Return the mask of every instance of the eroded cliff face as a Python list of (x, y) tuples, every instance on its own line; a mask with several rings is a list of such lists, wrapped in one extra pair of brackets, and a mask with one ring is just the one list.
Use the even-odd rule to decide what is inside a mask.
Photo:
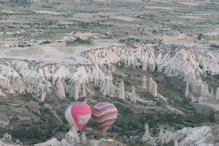
[[(107, 70), (96, 65), (81, 65), (79, 66), (63, 64), (53, 64), (35, 63), (26, 61), (16, 60), (2, 60), (0, 66), (0, 76), (1, 96), (6, 96), (10, 94), (14, 95), (27, 93), (31, 94), (35, 97), (44, 100), (46, 95), (52, 91), (52, 88), (55, 89), (57, 95), (61, 98), (66, 98), (67, 93), (69, 97), (73, 97), (74, 86), (77, 82), (78, 86), (83, 83), (92, 83), (97, 80), (96, 86), (100, 86), (103, 81), (110, 79), (110, 75)], [(79, 88), (79, 92), (82, 92), (81, 88)]]
[(169, 76), (180, 77), (184, 77), (186, 80), (191, 79), (201, 81), (200, 75), (206, 75), (206, 71), (212, 75), (215, 75), (219, 73), (218, 59), (219, 51), (217, 50), (202, 49), (196, 48), (171, 48), (166, 46), (158, 47), (154, 47), (149, 45), (147, 46), (140, 46), (136, 48), (132, 48), (125, 46), (116, 46), (99, 49), (91, 50), (84, 53), (87, 57), (91, 58), (91, 60), (100, 65), (105, 64), (116, 63), (120, 61), (124, 62), (127, 66), (131, 65), (137, 67), (141, 66), (145, 69), (145, 66), (152, 71), (157, 71), (162, 72)]
[(158, 137), (152, 137), (150, 134), (149, 129), (147, 123), (145, 126), (145, 133), (141, 139), (142, 141), (154, 146), (159, 145), (164, 145), (169, 143), (174, 142), (174, 146), (188, 146), (186, 145), (197, 146), (201, 145), (204, 146), (215, 146), (219, 145), (218, 141), (215, 139), (218, 139), (218, 128), (217, 126), (213, 127), (205, 126), (192, 128), (188, 127), (186, 127), (182, 129), (175, 132), (173, 132), (166, 130), (161, 129)]
[(106, 95), (113, 95), (117, 88), (112, 83), (113, 78), (110, 71), (116, 71), (112, 64), (124, 62), (126, 66), (142, 67), (144, 70), (148, 69), (152, 71), (157, 71), (162, 72), (168, 76), (185, 78), (183, 79), (187, 82), (194, 82), (202, 83), (201, 75), (206, 75), (206, 71), (212, 75), (219, 74), (219, 68), (218, 64), (219, 52), (218, 50), (213, 50), (194, 48), (171, 48), (166, 46), (156, 47), (148, 45), (149, 46), (140, 46), (136, 48), (133, 48), (125, 46), (111, 46), (103, 48), (93, 49), (84, 52), (80, 55), (87, 59), (91, 60), (94, 63), (90, 65), (82, 64), (78, 65), (59, 63), (42, 63), (13, 59), (2, 59), (0, 62), (0, 95), (6, 97), (10, 94), (15, 95), (20, 94), (29, 93), (43, 102), (46, 96), (54, 89), (55, 89), (57, 95), (61, 98), (71, 97), (75, 97), (74, 88), (76, 83), (79, 94), (79, 98), (86, 90), (81, 88), (84, 83), (86, 88), (88, 83), (92, 83), (92, 85), (101, 87), (101, 91)]

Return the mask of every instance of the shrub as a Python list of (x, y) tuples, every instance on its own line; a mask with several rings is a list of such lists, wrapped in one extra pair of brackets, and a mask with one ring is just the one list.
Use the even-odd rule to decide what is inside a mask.
[(88, 39), (85, 40), (80, 38), (76, 38), (76, 40), (72, 41), (67, 41), (66, 45), (67, 45), (70, 46), (68, 45), (81, 44), (91, 44), (91, 41)]

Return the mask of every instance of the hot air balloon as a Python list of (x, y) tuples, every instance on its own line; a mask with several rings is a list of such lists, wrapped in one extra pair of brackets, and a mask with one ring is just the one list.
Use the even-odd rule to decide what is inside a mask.
[(99, 103), (98, 103), (93, 107), (92, 112), (92, 117), (94, 121), (97, 125), (100, 129), (101, 128), (104, 133), (108, 130), (110, 126), (114, 123), (117, 117), (118, 113), (118, 111), (116, 107), (112, 104), (108, 102), (101, 102)]
[(72, 102), (66, 106), (65, 111), (65, 117), (68, 122), (71, 126), (71, 127), (75, 127), (76, 130), (79, 131), (83, 129), (86, 124), (87, 124), (91, 117), (91, 109), (89, 105), (85, 102)]

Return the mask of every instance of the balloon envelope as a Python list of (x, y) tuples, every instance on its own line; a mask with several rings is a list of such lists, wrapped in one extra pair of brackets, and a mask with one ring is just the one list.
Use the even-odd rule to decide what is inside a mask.
[(106, 132), (109, 128), (115, 121), (117, 117), (118, 113), (118, 111), (116, 107), (112, 104), (107, 102), (101, 102), (99, 103), (98, 103), (93, 107), (92, 112), (92, 117), (94, 121), (97, 125), (98, 127), (102, 129), (103, 132)]
[(72, 127), (76, 127), (74, 128), (78, 131), (82, 130), (87, 123), (90, 119), (91, 115), (91, 109), (89, 105), (87, 103), (83, 102), (72, 102), (66, 106), (65, 111), (65, 117), (68, 122), (71, 126)]

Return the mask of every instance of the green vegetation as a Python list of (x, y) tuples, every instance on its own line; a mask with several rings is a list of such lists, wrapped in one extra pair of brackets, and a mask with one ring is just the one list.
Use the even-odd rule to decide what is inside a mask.
[(197, 38), (199, 39), (197, 40), (201, 40), (204, 36), (203, 34), (199, 34)]
[(54, 8), (53, 9), (55, 8), (51, 5), (46, 4), (41, 6), (43, 8), (52, 8), (50, 9)]
[[(32, 140), (37, 140), (44, 141), (52, 136), (53, 134), (52, 132), (57, 128), (56, 132), (66, 132), (68, 128), (64, 125), (59, 125), (54, 121), (57, 121), (53, 118), (51, 117), (47, 117), (44, 123), (39, 126), (40, 125), (34, 125), (30, 127), (29, 126), (31, 125), (26, 125), (20, 126), (13, 130), (12, 133), (11, 133), (14, 138), (17, 138), (23, 141)], [(31, 141), (34, 142), (36, 141)]]
[(32, 95), (28, 93), (24, 94), (23, 94), (21, 99), (28, 102), (33, 99)]
[(91, 44), (91, 41), (88, 39), (75, 38), (77, 39), (73, 41), (69, 41), (65, 44), (69, 46), (71, 45), (82, 44)]

